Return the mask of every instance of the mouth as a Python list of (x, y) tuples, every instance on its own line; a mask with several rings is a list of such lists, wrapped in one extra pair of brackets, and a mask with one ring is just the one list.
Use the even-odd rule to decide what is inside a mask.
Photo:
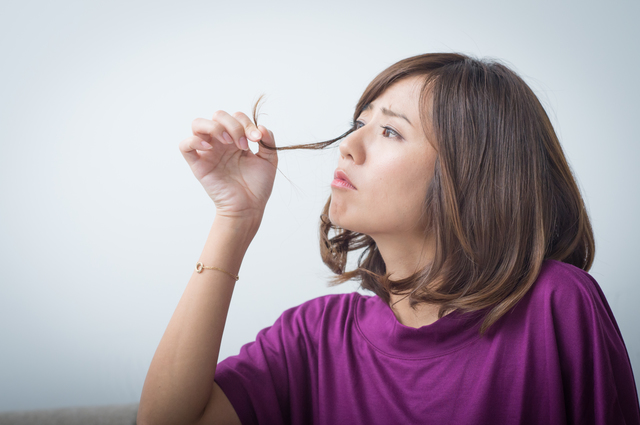
[(331, 184), (331, 186), (337, 188), (353, 190), (358, 190), (351, 182), (344, 171), (337, 169), (334, 174), (334, 179)]

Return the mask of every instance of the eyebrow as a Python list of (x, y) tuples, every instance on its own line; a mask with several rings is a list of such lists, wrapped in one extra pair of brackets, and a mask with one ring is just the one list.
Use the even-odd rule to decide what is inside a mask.
[[(401, 118), (408, 122), (412, 127), (413, 125), (409, 119), (404, 115), (400, 113), (391, 110), (385, 107), (381, 107), (380, 109), (383, 114), (388, 116)], [(372, 109), (372, 104), (370, 103), (363, 108), (362, 112)]]

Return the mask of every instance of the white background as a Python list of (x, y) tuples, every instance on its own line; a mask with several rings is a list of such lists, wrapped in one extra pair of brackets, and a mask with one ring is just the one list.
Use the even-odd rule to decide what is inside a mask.
[[(637, 376), (640, 372), (640, 292), (637, 274), (640, 206), (639, 175), (639, 27), (640, 5), (637, 1), (591, 2), (434, 1), (298, 2), (54, 1), (3, 2), (0, 13), (0, 410), (11, 410), (137, 402), (150, 360), (199, 256), (216, 210), (178, 151), (178, 142), (189, 135), (193, 118), (211, 116), (216, 109), (249, 111), (259, 94), (268, 94), (261, 122), (274, 131), (279, 145), (306, 143), (333, 138), (347, 129), (355, 103), (370, 80), (380, 71), (400, 59), (424, 52), (453, 51), (501, 59), (531, 84), (550, 114), (588, 205), (596, 234), (597, 254), (591, 273), (601, 284), (621, 328)], [(354, 291), (355, 283), (332, 289), (325, 287), (330, 274), (320, 261), (317, 238), (318, 217), (327, 197), (338, 150), (320, 152), (282, 152), (275, 187), (260, 230), (243, 263), (229, 313), (220, 359), (236, 353), (287, 308), (324, 294)]]

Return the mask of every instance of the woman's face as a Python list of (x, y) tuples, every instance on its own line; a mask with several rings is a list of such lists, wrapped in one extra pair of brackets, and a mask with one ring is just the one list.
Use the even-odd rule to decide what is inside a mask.
[(425, 196), (433, 175), (437, 152), (424, 134), (419, 111), (419, 97), (424, 77), (407, 77), (395, 83), (365, 109), (356, 121), (356, 130), (340, 142), (338, 167), (332, 185), (332, 194), (329, 215), (332, 223), (349, 230), (369, 235), (373, 238), (391, 236), (422, 236), (426, 222), (423, 213)]

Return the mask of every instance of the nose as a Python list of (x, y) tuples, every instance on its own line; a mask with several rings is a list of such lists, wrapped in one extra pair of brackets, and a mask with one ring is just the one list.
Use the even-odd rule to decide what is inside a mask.
[(339, 149), (341, 157), (345, 159), (351, 159), (357, 166), (363, 163), (366, 157), (363, 140), (364, 134), (364, 128), (361, 128), (351, 133), (340, 142)]

